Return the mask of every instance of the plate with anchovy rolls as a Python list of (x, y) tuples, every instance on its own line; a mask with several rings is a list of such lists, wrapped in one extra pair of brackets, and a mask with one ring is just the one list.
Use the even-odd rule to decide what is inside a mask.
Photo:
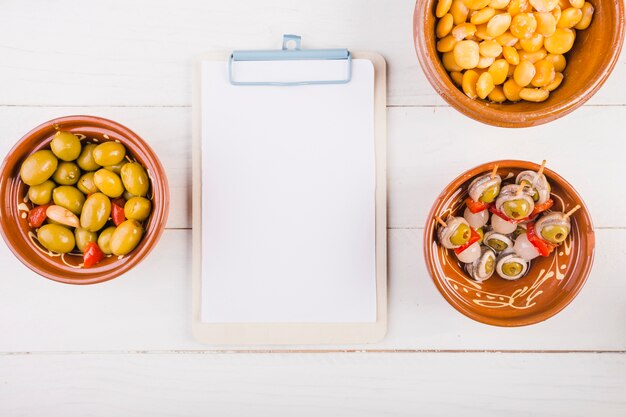
[(558, 313), (574, 299), (586, 281), (593, 263), (595, 238), (591, 217), (581, 197), (567, 181), (546, 166), (546, 161), (540, 164), (523, 161), (506, 160), (487, 163), (463, 173), (448, 185), (433, 205), (425, 226), (424, 253), (428, 270), (440, 292), (453, 307), (470, 318), (488, 324), (500, 326), (522, 326), (540, 322)]

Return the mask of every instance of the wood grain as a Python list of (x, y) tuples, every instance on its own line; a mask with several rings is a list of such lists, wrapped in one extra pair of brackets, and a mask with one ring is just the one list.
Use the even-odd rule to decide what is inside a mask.
[(224, 355), (187, 354), (114, 355), (100, 354), (78, 355), (40, 355), (0, 356), (1, 381), (0, 396), (0, 415), (24, 417), (46, 415), (81, 416), (188, 416), (325, 416), (438, 416), (523, 417), (540, 415), (571, 417), (599, 415), (606, 417), (622, 417), (626, 412), (623, 388), (626, 383), (626, 356), (613, 354), (466, 354), (333, 354), (309, 355), (297, 354), (246, 354)]

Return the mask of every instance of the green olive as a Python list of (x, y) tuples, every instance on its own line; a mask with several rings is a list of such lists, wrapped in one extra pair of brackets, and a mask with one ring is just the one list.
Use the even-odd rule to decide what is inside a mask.
[(489, 257), (486, 261), (484, 267), (485, 267), (485, 271), (487, 274), (491, 274), (493, 272), (495, 264), (494, 258), (493, 257)]
[(113, 254), (110, 247), (110, 240), (113, 233), (117, 228), (114, 226), (110, 226), (101, 232), (98, 238), (97, 243), (101, 251), (107, 255)]
[(78, 158), (81, 152), (81, 146), (80, 139), (75, 135), (70, 132), (64, 131), (58, 131), (53, 138), (50, 145), (52, 152), (60, 159), (64, 161), (72, 161)]
[(461, 222), (449, 239), (451, 243), (456, 246), (460, 246), (466, 244), (469, 240), (471, 233), (469, 226)]
[(502, 273), (508, 276), (515, 276), (519, 275), (522, 271), (523, 269), (523, 265), (517, 262), (507, 262), (502, 265)]
[(111, 203), (109, 198), (105, 195), (101, 193), (94, 193), (86, 199), (80, 217), (80, 224), (82, 228), (92, 232), (96, 232), (104, 226), (109, 218), (111, 210)]
[(123, 166), (121, 170), (121, 178), (125, 188), (128, 191), (134, 195), (139, 196), (144, 196), (147, 194), (149, 186), (149, 179), (146, 171), (142, 165), (136, 162), (128, 163)]
[(508, 247), (507, 243), (506, 243), (499, 239), (491, 238), (493, 239), (488, 239), (487, 244), (490, 247), (495, 250), (499, 252), (504, 251)]
[(556, 244), (560, 244), (565, 241), (569, 233), (568, 229), (564, 226), (560, 225), (547, 225), (542, 228), (541, 233), (542, 238), (552, 243)]
[(81, 174), (80, 169), (76, 163), (72, 162), (64, 162), (59, 163), (57, 168), (52, 177), (55, 182), (60, 185), (72, 185), (77, 183), (79, 179)]
[(105, 166), (104, 168), (108, 169), (108, 170), (113, 172), (117, 174), (118, 175), (120, 175), (123, 165), (124, 166), (129, 163), (125, 160), (124, 160), (119, 163), (114, 165)]
[(126, 190), (123, 194), (124, 199), (127, 201), (134, 197), (136, 196), (131, 193), (127, 191)]
[(522, 180), (521, 182), (520, 180), (520, 185), (522, 185), (526, 187), (530, 187), (530, 188), (533, 192), (532, 199), (533, 197), (534, 202), (537, 202), (539, 199), (539, 194), (538, 192), (532, 185), (528, 180)]
[(53, 181), (48, 180), (41, 184), (29, 187), (28, 193), (28, 197), (30, 201), (37, 205), (42, 205), (49, 204), (52, 199), (52, 193), (56, 185)]
[(112, 198), (116, 198), (122, 195), (124, 191), (124, 188), (121, 180), (119, 176), (111, 171), (103, 168), (95, 172), (93, 179), (94, 183), (99, 190), (106, 195)]
[(479, 244), (482, 244), (484, 237), (484, 233), (483, 228), (480, 228), (476, 230), (476, 231), (480, 237), (478, 241)]
[(500, 185), (495, 185), (486, 189), (479, 198), (479, 201), (486, 203), (491, 203), (495, 200), (498, 195), (500, 191)]
[(22, 164), (20, 170), (20, 175), (23, 182), (30, 186), (42, 184), (54, 174), (58, 165), (58, 160), (50, 150), (40, 150), (27, 157), (25, 161)]
[(74, 232), (75, 236), (76, 246), (81, 252), (84, 252), (88, 244), (92, 242), (96, 242), (98, 237), (96, 233), (77, 227)]
[(59, 206), (63, 207), (75, 214), (80, 215), (84, 205), (85, 201), (85, 196), (80, 190), (75, 187), (71, 186), (59, 186), (53, 190), (52, 194), (54, 203)]
[(94, 182), (94, 172), (87, 172), (80, 177), (77, 186), (80, 191), (86, 195), (92, 194), (99, 191)]
[(93, 150), (93, 156), (96, 163), (102, 166), (108, 166), (115, 165), (119, 163), (124, 159), (126, 152), (125, 147), (120, 143), (113, 141), (108, 141), (100, 144), (96, 146)]
[(82, 149), (82, 150), (76, 161), (78, 165), (82, 170), (87, 171), (94, 171), (102, 167), (94, 161), (93, 152), (97, 145), (95, 144), (86, 144)]
[(128, 254), (137, 246), (143, 234), (143, 229), (137, 220), (129, 219), (120, 224), (113, 233), (110, 240), (110, 247), (113, 254), (119, 256)]
[(514, 219), (521, 219), (526, 217), (530, 215), (531, 209), (530, 205), (527, 200), (523, 199), (516, 199), (507, 201), (503, 205), (503, 211), (509, 218)]
[(134, 197), (127, 201), (124, 207), (124, 211), (126, 219), (132, 219), (140, 221), (147, 219), (150, 214), (151, 210), (151, 201), (144, 197)]
[(48, 250), (59, 253), (67, 253), (72, 251), (75, 245), (75, 240), (74, 235), (68, 228), (55, 224), (45, 224), (37, 230), (37, 237), (39, 242)]

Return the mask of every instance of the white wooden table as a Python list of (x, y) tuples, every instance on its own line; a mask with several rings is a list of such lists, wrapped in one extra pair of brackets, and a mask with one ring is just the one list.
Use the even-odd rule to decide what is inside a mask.
[[(0, 243), (0, 416), (131, 416), (356, 415), (501, 416), (626, 416), (626, 215), (626, 195), (622, 181), (625, 166), (624, 125), (626, 114), (626, 61), (623, 57), (606, 85), (587, 105), (567, 117), (546, 126), (521, 130), (505, 130), (481, 125), (450, 109), (432, 90), (419, 67), (412, 45), (412, 13), (415, 0), (312, 0), (164, 1), (2, 0), (0, 4), (0, 153), (2, 157), (27, 130), (50, 118), (74, 114), (92, 114), (114, 119), (136, 131), (153, 146), (166, 168), (172, 189), (171, 213), (167, 229), (157, 249), (137, 268), (112, 282), (86, 287), (65, 286), (38, 277), (17, 261), (4, 243)], [(194, 342), (190, 334), (191, 58), (204, 51), (277, 47), (283, 33), (301, 33), (306, 47), (339, 47), (378, 51), (388, 59), (389, 333), (381, 343), (364, 346), (326, 346), (317, 353), (296, 345), (271, 354), (265, 346), (253, 352), (222, 353)], [(524, 328), (507, 329), (485, 326), (463, 317), (443, 300), (427, 275), (421, 252), (423, 226), (428, 208), (441, 189), (461, 171), (482, 162), (504, 158), (544, 160), (578, 189), (590, 208), (597, 231), (597, 260), (586, 287), (567, 309), (547, 322)]]

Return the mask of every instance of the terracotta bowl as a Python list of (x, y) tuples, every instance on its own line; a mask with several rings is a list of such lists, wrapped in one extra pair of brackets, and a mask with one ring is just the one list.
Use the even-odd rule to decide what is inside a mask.
[(567, 211), (579, 203), (582, 208), (571, 216), (572, 229), (569, 238), (548, 257), (540, 257), (533, 260), (527, 275), (516, 281), (506, 281), (495, 274), (485, 282), (479, 283), (473, 280), (465, 273), (453, 252), (440, 246), (436, 240), (436, 215), (445, 218), (450, 213), (462, 216), (463, 201), (467, 198), (467, 188), (472, 179), (481, 174), (490, 172), (495, 164), (499, 165), (498, 174), (504, 179), (511, 174), (516, 175), (523, 170), (539, 170), (539, 165), (527, 161), (504, 160), (483, 164), (464, 173), (451, 182), (440, 195), (433, 206), (427, 220), (424, 236), (424, 254), (428, 270), (439, 291), (453, 307), (468, 317), (483, 323), (500, 326), (522, 326), (537, 323), (555, 315), (569, 304), (582, 288), (591, 270), (594, 255), (595, 237), (591, 217), (582, 199), (570, 184), (552, 170), (545, 169), (545, 174), (552, 187), (555, 211)]
[[(40, 125), (22, 137), (8, 154), (0, 168), (0, 197), (4, 203), (0, 207), (0, 223), (2, 236), (10, 249), (21, 262), (36, 273), (55, 281), (72, 284), (93, 284), (109, 280), (121, 275), (137, 265), (156, 245), (163, 231), (168, 216), (169, 202), (169, 190), (165, 171), (152, 149), (136, 134), (127, 128), (113, 121), (93, 116), (69, 116), (51, 120)], [(36, 246), (40, 245), (30, 238), (28, 233), (33, 231), (28, 225), (24, 210), (26, 193), (28, 188), (21, 180), (19, 174), (20, 167), (25, 158), (37, 150), (49, 148), (49, 144), (57, 129), (67, 130), (101, 142), (109, 140), (118, 140), (126, 147), (128, 156), (135, 159), (147, 169), (151, 182), (153, 210), (145, 226), (145, 233), (139, 245), (129, 254), (120, 258), (114, 256), (108, 257), (93, 267), (85, 269), (77, 267), (83, 257), (68, 255), (52, 257)]]
[(624, 28), (624, 5), (622, 0), (588, 0), (595, 8), (592, 24), (585, 30), (578, 31), (574, 47), (566, 54), (567, 66), (564, 72), (564, 79), (560, 87), (553, 91), (545, 102), (539, 103), (524, 102), (497, 104), (469, 98), (454, 84), (441, 62), (439, 54), (436, 50), (435, 26), (436, 20), (434, 12), (438, 0), (417, 0), (414, 12), (414, 39), (416, 51), (423, 70), (428, 80), (440, 96), (453, 107), (465, 115), (483, 123), (503, 127), (525, 127), (543, 124), (564, 116), (579, 107), (593, 96), (607, 79), (616, 64), (623, 44)]

